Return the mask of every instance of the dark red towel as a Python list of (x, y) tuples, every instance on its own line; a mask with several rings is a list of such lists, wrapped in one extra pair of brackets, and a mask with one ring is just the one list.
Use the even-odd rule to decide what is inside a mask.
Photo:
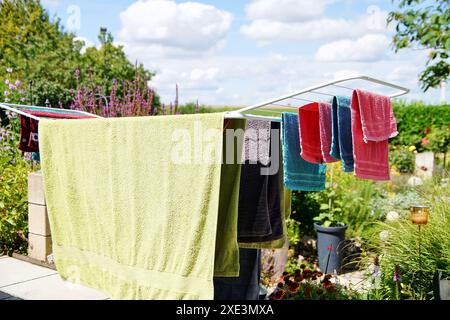
[(39, 152), (37, 141), (35, 143), (35, 139), (37, 139), (37, 135), (38, 121), (22, 115), (20, 115), (21, 128), (20, 131), (20, 140), (18, 148), (24, 152)]
[(82, 114), (64, 113), (48, 112), (42, 111), (28, 110), (24, 110), (24, 113), (25, 112), (38, 117), (54, 118), (63, 119), (83, 119), (94, 118), (96, 117), (92, 115)]

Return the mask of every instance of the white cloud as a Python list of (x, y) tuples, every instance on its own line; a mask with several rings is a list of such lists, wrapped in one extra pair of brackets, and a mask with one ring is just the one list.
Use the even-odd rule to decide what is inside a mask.
[(321, 46), (318, 50), (315, 56), (315, 59), (320, 62), (331, 62), (354, 61), (375, 61), (384, 57), (389, 50), (390, 39), (384, 35), (380, 34), (370, 34), (354, 40), (342, 40), (329, 43)]
[(58, 6), (60, 1), (58, 0), (41, 0), (41, 2), (44, 6), (51, 7), (56, 7)]
[(241, 26), (241, 32), (248, 37), (257, 41), (261, 45), (265, 45), (281, 41), (295, 41), (324, 40), (352, 38), (364, 35), (368, 33), (378, 33), (387, 31), (385, 25), (386, 17), (386, 13), (377, 13), (376, 16), (362, 15), (357, 20), (345, 19), (333, 19), (325, 17), (309, 21), (293, 23), (289, 23), (272, 20), (254, 20), (249, 24)]
[(162, 54), (167, 55), (177, 55), (196, 54), (214, 49), (221, 46), (231, 26), (232, 20), (231, 13), (218, 9), (213, 6), (194, 2), (177, 3), (171, 0), (138, 0), (129, 6), (120, 16), (122, 24), (122, 28), (119, 33), (118, 40), (128, 48), (132, 47), (133, 52), (144, 51), (149, 55), (158, 56)]
[(81, 53), (84, 53), (88, 47), (92, 47), (95, 46), (93, 42), (87, 38), (80, 36), (78, 36), (74, 38), (74, 41), (80, 41), (84, 42), (84, 46), (81, 49)]
[(246, 14), (249, 19), (254, 20), (262, 19), (265, 20), (272, 20), (284, 22), (291, 22), (316, 17), (323, 14), (328, 4), (333, 2), (336, 0), (253, 0), (245, 7)]

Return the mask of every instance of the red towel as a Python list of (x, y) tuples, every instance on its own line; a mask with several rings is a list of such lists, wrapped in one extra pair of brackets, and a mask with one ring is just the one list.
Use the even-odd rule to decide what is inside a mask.
[(22, 115), (20, 117), (21, 126), (20, 133), (20, 140), (18, 148), (24, 152), (38, 152), (39, 150), (37, 142), (35, 141), (37, 138), (37, 133), (38, 121)]
[(64, 113), (48, 112), (42, 111), (28, 110), (24, 110), (24, 112), (25, 112), (38, 117), (54, 118), (63, 119), (80, 119), (95, 118), (95, 116), (83, 114)]
[(334, 162), (339, 161), (330, 156), (332, 136), (331, 123), (331, 105), (327, 103), (317, 103), (315, 102), (299, 108), (299, 120), (301, 153), (301, 157), (306, 161), (317, 164), (320, 164), (326, 162)]
[(360, 90), (354, 90), (352, 98), (351, 110), (352, 120), (352, 131), (353, 149), (355, 165), (355, 176), (362, 178), (382, 181), (386, 181), (390, 179), (389, 171), (388, 148), (388, 139), (394, 137), (398, 134), (396, 122), (389, 97), (384, 96)]

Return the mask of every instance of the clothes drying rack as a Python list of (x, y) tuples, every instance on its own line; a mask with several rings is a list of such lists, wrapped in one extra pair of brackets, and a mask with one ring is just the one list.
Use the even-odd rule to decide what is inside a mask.
[[(275, 121), (279, 122), (282, 118), (278, 117), (259, 115), (248, 113), (254, 110), (271, 106), (270, 110), (263, 110), (271, 113), (284, 111), (279, 108), (293, 108), (297, 109), (302, 106), (299, 103), (304, 102), (308, 103), (313, 102), (319, 102), (320, 99), (310, 99), (304, 98), (305, 95), (312, 94), (331, 98), (337, 94), (328, 91), (324, 93), (324, 89), (334, 88), (340, 90), (346, 90), (347, 94), (339, 94), (349, 96), (354, 88), (342, 84), (351, 81), (360, 80), (392, 89), (397, 91), (387, 95), (391, 98), (396, 98), (407, 94), (411, 91), (404, 87), (375, 78), (363, 75), (354, 76), (343, 78), (326, 82), (297, 91), (271, 99), (267, 101), (225, 113), (225, 119), (249, 119)], [(53, 108), (35, 106), (4, 103), (0, 103), (0, 108), (37, 120), (46, 119), (46, 118), (38, 117), (21, 110), (32, 109), (50, 110)], [(98, 118), (103, 117), (80, 110), (68, 110), (64, 109), (64, 111), (69, 113), (89, 115)], [(295, 101), (295, 105), (287, 104), (281, 104), (281, 102), (290, 100)]]
[[(352, 91), (357, 88), (341, 85), (344, 83), (357, 80), (360, 80), (385, 87), (391, 89), (397, 90), (387, 95), (391, 98), (399, 97), (407, 94), (411, 91), (404, 87), (375, 78), (363, 75), (355, 75), (357, 76), (348, 77), (326, 82), (284, 95), (270, 100), (233, 111), (228, 112), (225, 117), (229, 119), (247, 119), (262, 120), (275, 121), (279, 122), (282, 118), (278, 117), (258, 115), (246, 113), (249, 112), (266, 107), (272, 107), (272, 109), (267, 112), (277, 112), (276, 108), (292, 108), (297, 109), (301, 107), (300, 103), (303, 102), (309, 103), (314, 102), (319, 102), (320, 99), (307, 99), (301, 96), (311, 94), (328, 97), (329, 99), (337, 95), (350, 96)], [(320, 89), (328, 89), (331, 88), (342, 90), (346, 90), (347, 94), (339, 94), (328, 92), (324, 92), (324, 90), (318, 91)], [(289, 105), (279, 103), (281, 102), (291, 100), (295, 100), (295, 105), (287, 104)]]

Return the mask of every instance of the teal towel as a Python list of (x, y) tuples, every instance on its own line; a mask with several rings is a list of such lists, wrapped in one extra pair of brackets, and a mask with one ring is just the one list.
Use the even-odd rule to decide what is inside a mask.
[(352, 139), (350, 99), (349, 97), (337, 96), (333, 98), (332, 107), (332, 143), (330, 155), (337, 159), (342, 160), (343, 168), (343, 172), (353, 172), (354, 170), (353, 148)]
[(306, 161), (301, 158), (298, 115), (293, 113), (283, 113), (282, 116), (283, 152), (284, 174), (284, 183), (287, 188), (291, 190), (306, 191), (319, 191), (325, 189), (326, 173), (326, 164), (313, 164)]

